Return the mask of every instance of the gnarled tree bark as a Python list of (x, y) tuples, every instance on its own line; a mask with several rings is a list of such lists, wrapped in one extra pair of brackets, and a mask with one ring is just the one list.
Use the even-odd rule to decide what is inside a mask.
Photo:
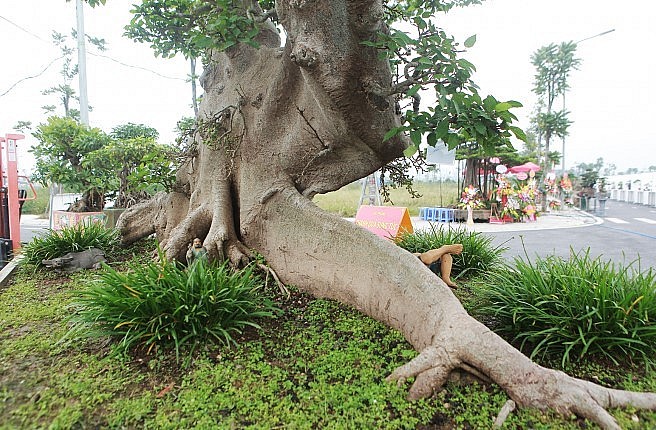
[(463, 371), (492, 380), (501, 386), (519, 406), (553, 409), (590, 418), (609, 430), (619, 426), (605, 408), (627, 405), (656, 410), (656, 394), (613, 391), (537, 365), (466, 313), (450, 289), (412, 254), (340, 218), (323, 212), (310, 201), (315, 194), (335, 190), (375, 171), (401, 154), (406, 143), (398, 136), (383, 142), (384, 133), (399, 124), (392, 97), (379, 96), (393, 85), (387, 61), (380, 59), (375, 49), (361, 45), (362, 40), (372, 40), (381, 28), (382, 5), (380, 0), (338, 0), (327, 2), (308, 0), (278, 0), (276, 10), (288, 36), (284, 49), (272, 24), (264, 23), (259, 37), (260, 49), (240, 45), (216, 54), (201, 80), (205, 91), (199, 114), (198, 154), (178, 172), (178, 190), (127, 210), (118, 222), (126, 244), (155, 232), (168, 256), (182, 260), (188, 243), (195, 237), (201, 237), (211, 256), (242, 264), (253, 249), (262, 254), (284, 282), (293, 284), (315, 295), (339, 300), (401, 331), (420, 355), (394, 372), (388, 379), (397, 380), (416, 377), (409, 396), (416, 398), (429, 395), (446, 381), (452, 372)]

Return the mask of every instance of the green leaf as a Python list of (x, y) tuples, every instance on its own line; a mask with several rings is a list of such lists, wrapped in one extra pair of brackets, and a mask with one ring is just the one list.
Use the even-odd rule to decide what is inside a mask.
[(205, 36), (199, 35), (194, 38), (194, 42), (197, 47), (202, 49), (210, 47), (213, 43), (213, 42), (212, 38)]
[(496, 112), (501, 112), (506, 111), (512, 107), (512, 106), (510, 103), (506, 102), (501, 102), (496, 105), (494, 109), (495, 109)]
[(402, 129), (403, 128), (398, 127), (394, 127), (396, 128), (393, 128), (386, 133), (383, 138), (383, 142), (384, 142), (397, 135)]
[(464, 44), (466, 48), (470, 48), (474, 46), (476, 42), (476, 35), (473, 35), (471, 36), (465, 40)]
[(498, 103), (498, 102), (493, 96), (489, 95), (483, 100), (483, 105), (485, 109), (485, 110), (489, 111), (493, 110)]
[(422, 134), (420, 131), (416, 130), (412, 130), (410, 133), (410, 136), (412, 143), (418, 147), (421, 143), (421, 138)]
[(421, 85), (415, 85), (408, 91), (407, 96), (411, 97), (415, 95), (419, 90), (420, 88), (421, 90)]
[(427, 142), (430, 146), (434, 147), (436, 145), (437, 141), (438, 140), (436, 135), (434, 132), (430, 132), (427, 136)]
[(404, 155), (409, 158), (410, 157), (411, 157), (418, 151), (418, 147), (413, 144), (404, 150)]
[(525, 142), (526, 142), (527, 138), (525, 133), (521, 128), (514, 126), (509, 126), (510, 131), (519, 139)]
[(447, 136), (449, 129), (449, 122), (448, 118), (445, 118), (439, 123), (435, 130), (435, 134), (437, 139), (443, 139)]
[(460, 139), (457, 134), (453, 133), (452, 133), (450, 134), (449, 134), (447, 143), (450, 150), (454, 148), (460, 143)]
[(405, 47), (405, 46), (414, 44), (414, 42), (412, 38), (411, 38), (405, 33), (401, 31), (397, 31), (393, 34), (392, 39), (395, 41), (401, 46)]
[(474, 127), (478, 133), (482, 135), (486, 135), (487, 129), (485, 125), (483, 123), (479, 122), (474, 122)]

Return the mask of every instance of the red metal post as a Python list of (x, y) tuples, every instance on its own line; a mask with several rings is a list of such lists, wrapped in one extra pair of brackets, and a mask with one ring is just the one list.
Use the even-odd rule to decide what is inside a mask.
[(2, 173), (3, 185), (7, 189), (9, 212), (10, 237), (12, 241), (12, 247), (15, 253), (21, 246), (20, 239), (20, 214), (18, 182), (17, 155), (16, 145), (18, 140), (24, 139), (24, 135), (18, 134), (6, 134), (3, 144), (4, 148), (2, 160)]

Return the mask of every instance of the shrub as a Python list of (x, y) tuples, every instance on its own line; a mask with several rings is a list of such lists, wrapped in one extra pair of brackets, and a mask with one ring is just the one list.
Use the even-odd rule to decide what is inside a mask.
[(502, 263), (502, 254), (508, 247), (493, 246), (491, 238), (480, 233), (469, 231), (465, 227), (453, 228), (432, 224), (430, 229), (402, 235), (396, 243), (401, 247), (411, 252), (425, 252), (439, 247), (446, 244), (463, 244), (463, 252), (459, 255), (453, 255), (453, 273), (456, 278), (462, 277), (473, 278), (494, 269)]
[(483, 301), (478, 311), (495, 319), (494, 331), (532, 350), (531, 357), (561, 354), (563, 365), (574, 358), (589, 355), (605, 356), (617, 364), (617, 357), (641, 358), (648, 366), (656, 353), (656, 275), (651, 268), (647, 271), (636, 270), (631, 263), (625, 267), (590, 257), (589, 251), (578, 253), (572, 251), (569, 261), (555, 256), (537, 259), (534, 263), (515, 258), (515, 268), (508, 267), (489, 274), (484, 285), (476, 288)]
[(103, 337), (108, 336), (118, 339), (118, 350), (124, 353), (134, 347), (145, 347), (149, 353), (156, 346), (175, 349), (177, 359), (183, 346), (191, 345), (190, 356), (198, 343), (213, 339), (225, 344), (235, 344), (234, 335), (241, 333), (246, 326), (259, 327), (254, 321), (258, 317), (272, 316), (276, 309), (270, 301), (259, 297), (257, 293), (262, 284), (250, 266), (239, 272), (231, 271), (227, 265), (213, 266), (205, 263), (193, 264), (186, 270), (175, 262), (169, 262), (161, 254), (159, 261), (145, 264), (133, 264), (127, 272), (119, 272), (107, 266), (103, 274), (85, 290), (79, 292), (73, 305), (76, 310), (71, 319), (73, 327), (65, 338)]
[(25, 262), (33, 264), (40, 265), (42, 260), (60, 257), (70, 252), (77, 252), (92, 248), (98, 248), (106, 252), (112, 252), (119, 242), (119, 234), (117, 230), (106, 228), (103, 224), (92, 222), (90, 223), (81, 223), (58, 230), (50, 230), (43, 236), (34, 238), (22, 248), (22, 253), (25, 258)]

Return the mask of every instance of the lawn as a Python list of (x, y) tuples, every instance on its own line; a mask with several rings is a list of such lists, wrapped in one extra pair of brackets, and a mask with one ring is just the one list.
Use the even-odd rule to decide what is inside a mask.
[[(159, 350), (113, 355), (107, 339), (60, 343), (67, 330), (67, 319), (75, 292), (85, 288), (98, 273), (92, 271), (58, 276), (26, 265), (8, 285), (0, 288), (0, 429), (156, 428), (173, 429), (253, 428), (332, 429), (488, 429), (507, 397), (496, 385), (449, 385), (429, 399), (413, 402), (405, 400), (409, 384), (398, 387), (384, 379), (394, 368), (417, 355), (398, 333), (355, 311), (328, 300), (314, 299), (293, 289), (289, 298), (273, 287), (266, 292), (283, 311), (273, 318), (259, 320), (262, 329), (249, 329), (239, 336), (237, 348), (207, 343), (186, 368), (176, 361), (174, 353)], [(656, 376), (642, 366), (627, 364), (615, 365), (590, 361), (567, 365), (566, 372), (612, 387), (656, 391)], [(505, 429), (569, 429), (596, 428), (592, 424), (573, 417), (561, 418), (552, 414), (524, 410), (509, 416)], [(655, 428), (656, 414), (634, 410), (612, 411), (624, 428)], [(128, 258), (143, 261), (153, 243), (146, 243), (122, 252)], [(466, 306), (474, 298), (466, 283), (457, 292)], [(114, 263), (114, 268), (123, 269), (124, 263)]]
[[(445, 181), (441, 182), (416, 182), (412, 188), (419, 193), (420, 197), (414, 199), (404, 188), (396, 189), (390, 188), (390, 196), (391, 202), (384, 202), (383, 205), (393, 204), (400, 207), (407, 207), (411, 216), (417, 216), (419, 212), (418, 208), (431, 206), (446, 207), (455, 205), (458, 201), (460, 194), (456, 183), (452, 181)], [(362, 186), (359, 181), (348, 185), (335, 192), (315, 196), (314, 200), (317, 205), (326, 211), (334, 213), (344, 217), (355, 217), (362, 190)]]
[[(0, 287), (0, 429), (152, 428), (157, 429), (278, 429), (489, 429), (508, 396), (495, 385), (450, 383), (428, 399), (412, 402), (405, 400), (411, 381), (399, 386), (385, 381), (385, 376), (417, 355), (399, 333), (337, 302), (313, 298), (291, 287), (291, 295), (285, 295), (275, 286), (266, 288), (264, 294), (279, 310), (274, 317), (257, 319), (260, 328), (249, 327), (236, 336), (237, 346), (208, 342), (185, 356), (190, 360), (178, 360), (174, 351), (161, 348), (122, 350), (114, 347), (117, 342), (105, 337), (84, 340), (68, 338), (76, 298), (105, 272), (87, 271), (71, 275), (57, 274), (25, 264), (8, 284)], [(460, 274), (479, 278), (456, 277), (459, 287), (455, 292), (467, 309), (487, 324), (499, 326), (508, 315), (477, 314), (483, 295), (511, 301), (491, 308), (518, 309), (513, 294), (521, 292), (522, 282), (509, 283), (503, 280), (520, 276), (518, 271), (490, 271), (504, 250), (492, 248), (487, 237), (461, 237), (457, 231), (434, 230), (406, 238), (399, 245), (413, 252), (438, 247), (440, 243), (463, 243), (466, 251), (453, 262)], [(603, 355), (567, 360), (537, 355), (539, 363), (612, 388), (656, 392), (656, 371), (642, 363), (620, 358), (617, 363)], [(504, 429), (589, 429), (597, 426), (584, 420), (531, 410), (519, 410), (510, 415)], [(419, 206), (454, 204), (457, 191), (454, 183), (419, 183), (416, 188), (424, 197), (411, 200), (404, 190), (391, 191), (395, 205), (408, 207), (415, 216)], [(351, 184), (343, 189), (315, 199), (322, 208), (353, 217), (360, 195), (360, 184)], [(148, 239), (115, 253), (111, 267), (121, 272), (150, 262), (155, 243)], [(630, 281), (613, 274), (603, 262), (578, 263), (580, 272), (566, 274), (567, 279), (580, 279), (585, 286), (591, 266), (598, 275), (593, 282), (613, 290), (619, 282), (625, 287)], [(628, 409), (611, 411), (623, 429), (656, 428), (656, 413)], [(101, 239), (105, 234), (91, 230), (51, 236), (40, 245), (24, 248), (27, 258), (33, 250), (37, 263), (47, 245), (68, 253), (65, 241), (80, 240), (82, 233)], [(552, 287), (562, 292), (566, 288), (557, 283), (564, 278), (554, 261), (544, 261), (544, 272), (532, 272), (542, 264), (529, 265), (525, 278), (547, 279), (544, 273), (554, 274)], [(649, 303), (646, 315), (654, 309), (651, 272), (643, 281), (651, 299), (632, 301), (630, 310)], [(514, 322), (506, 323), (509, 339), (520, 339), (513, 333)], [(578, 308), (579, 299), (570, 303), (572, 313)], [(545, 331), (531, 326), (523, 332)], [(494, 275), (483, 282), (480, 273)], [(502, 286), (493, 290), (489, 283)], [(556, 308), (564, 308), (559, 299)]]

